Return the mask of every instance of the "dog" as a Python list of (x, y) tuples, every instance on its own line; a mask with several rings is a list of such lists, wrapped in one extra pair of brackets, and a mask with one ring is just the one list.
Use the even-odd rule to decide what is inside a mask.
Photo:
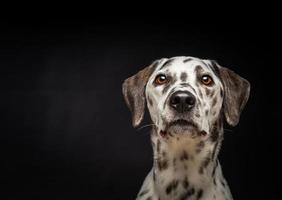
[(221, 66), (215, 61), (193, 57), (179, 56), (180, 57), (165, 58), (157, 60), (150, 65), (124, 81), (122, 87), (123, 95), (126, 103), (132, 114), (132, 127), (138, 127), (143, 120), (146, 104), (152, 121), (151, 139), (154, 159), (152, 169), (145, 179), (136, 199), (143, 200), (232, 200), (233, 198), (227, 183), (223, 175), (220, 164), (217, 158), (223, 138), (223, 119), (231, 126), (237, 125), (242, 111), (249, 97), (250, 89), (250, 83), (229, 69)]

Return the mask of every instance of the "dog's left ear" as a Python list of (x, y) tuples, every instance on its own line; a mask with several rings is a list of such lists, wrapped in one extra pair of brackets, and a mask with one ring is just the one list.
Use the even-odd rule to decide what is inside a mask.
[(132, 114), (132, 123), (133, 127), (135, 127), (139, 126), (144, 116), (146, 99), (145, 94), (145, 88), (149, 78), (156, 67), (158, 63), (155, 61), (154, 63), (140, 71), (136, 74), (128, 78), (123, 82), (122, 89), (123, 95), (127, 105), (130, 110)]
[(232, 126), (236, 126), (238, 124), (240, 117), (240, 115), (242, 111), (248, 100), (250, 91), (250, 83), (245, 79), (240, 76), (231, 70), (227, 68), (219, 66), (216, 62), (213, 61), (213, 65), (216, 65), (220, 77), (224, 87), (224, 94), (223, 109), (225, 117), (226, 120), (228, 124)]

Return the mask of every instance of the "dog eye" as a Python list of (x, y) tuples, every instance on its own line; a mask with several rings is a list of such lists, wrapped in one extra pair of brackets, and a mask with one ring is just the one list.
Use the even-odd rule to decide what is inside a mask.
[(213, 84), (213, 79), (208, 75), (203, 75), (201, 78), (201, 82), (205, 85), (210, 86)]
[(158, 75), (157, 75), (154, 81), (155, 84), (160, 85), (164, 84), (168, 82), (168, 80), (166, 76), (162, 74)]

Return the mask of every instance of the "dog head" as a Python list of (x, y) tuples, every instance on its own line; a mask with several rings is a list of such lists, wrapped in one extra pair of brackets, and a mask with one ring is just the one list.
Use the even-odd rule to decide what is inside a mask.
[(138, 126), (142, 121), (144, 114), (146, 102), (152, 120), (155, 125), (160, 136), (171, 135), (182, 133), (192, 133), (197, 136), (201, 135), (207, 138), (210, 137), (211, 130), (214, 123), (224, 115), (228, 124), (235, 126), (239, 121), (240, 115), (249, 97), (250, 86), (249, 82), (232, 71), (224, 67), (219, 66), (215, 61), (207, 60), (191, 57), (174, 57), (169, 59), (165, 58), (158, 60), (135, 75), (125, 80), (123, 84), (123, 94), (126, 102), (132, 113), (132, 122), (134, 127)]

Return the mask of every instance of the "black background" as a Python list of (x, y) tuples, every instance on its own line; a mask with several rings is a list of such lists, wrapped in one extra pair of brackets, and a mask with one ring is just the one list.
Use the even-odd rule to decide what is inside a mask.
[(252, 87), (249, 101), (242, 115), (239, 125), (235, 128), (227, 127), (220, 157), (224, 173), (235, 199), (282, 199), (281, 188), (281, 132), (279, 128), (281, 119), (280, 81), (279, 72), (281, 61), (276, 51), (278, 33), (275, 25), (247, 23), (243, 25), (231, 23), (227, 26), (208, 23), (194, 24), (179, 20), (136, 20), (128, 18), (117, 20), (113, 18), (108, 21), (56, 21), (7, 23), (1, 26), (0, 40), (1, 44), (0, 54), (1, 78), (1, 112), (4, 118), (1, 122), (1, 177), (2, 183), (0, 196), (5, 196), (5, 199), (18, 199), (23, 196), (32, 199), (134, 199), (142, 183), (152, 164), (151, 149), (149, 139), (149, 127), (137, 131), (131, 127), (130, 114), (122, 98), (121, 89), (122, 81), (158, 58), (185, 55), (214, 59), (223, 66), (228, 67), (250, 81)]

